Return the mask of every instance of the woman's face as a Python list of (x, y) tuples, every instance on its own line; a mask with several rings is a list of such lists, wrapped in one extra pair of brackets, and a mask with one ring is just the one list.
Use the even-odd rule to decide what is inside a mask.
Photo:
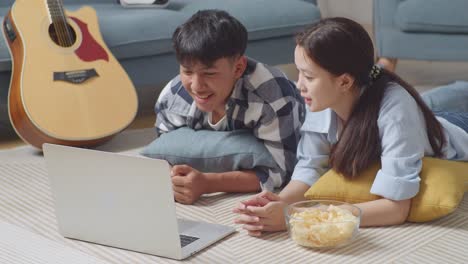
[(344, 95), (341, 83), (341, 77), (334, 76), (334, 75), (322, 68), (309, 58), (304, 48), (298, 45), (295, 49), (295, 63), (299, 73), (299, 77), (297, 85), (300, 91), (301, 95), (304, 99), (306, 104), (312, 112), (316, 112), (324, 110), (328, 108), (333, 108), (340, 102)]

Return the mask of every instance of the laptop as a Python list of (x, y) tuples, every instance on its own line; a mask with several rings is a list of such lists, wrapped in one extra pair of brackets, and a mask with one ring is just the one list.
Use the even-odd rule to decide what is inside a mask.
[(190, 256), (234, 232), (234, 228), (222, 225), (178, 219), (176, 215), (175, 204), (170, 177), (170, 168), (168, 163), (163, 160), (146, 158), (52, 144), (44, 144), (43, 149), (52, 191), (59, 232), (65, 237), (150, 254), (180, 260)]

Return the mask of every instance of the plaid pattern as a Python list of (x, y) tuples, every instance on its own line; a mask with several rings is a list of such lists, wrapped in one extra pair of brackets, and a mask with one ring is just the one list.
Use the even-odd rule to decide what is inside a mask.
[[(259, 139), (263, 141), (266, 147), (279, 167), (263, 171), (259, 168), (256, 173), (261, 183), (263, 189), (271, 190), (276, 187), (280, 187), (289, 181), (296, 162), (296, 151), (300, 135), (299, 131), (305, 117), (305, 108), (303, 100), (295, 86), (281, 71), (248, 58), (247, 68), (243, 75), (236, 83), (232, 93), (227, 102), (226, 108), (227, 130), (249, 129)], [(164, 88), (155, 106), (156, 118), (156, 130), (158, 135), (185, 126), (198, 130), (204, 129), (212, 130), (208, 123), (208, 113), (203, 113), (197, 108), (195, 103), (182, 84), (178, 75)]]

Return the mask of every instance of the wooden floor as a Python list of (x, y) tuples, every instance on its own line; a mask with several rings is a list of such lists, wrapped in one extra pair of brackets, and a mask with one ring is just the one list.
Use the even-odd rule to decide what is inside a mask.
[[(14, 131), (7, 131), (9, 132), (4, 132), (0, 133), (0, 149), (7, 149), (25, 145), (25, 143), (16, 135)], [(137, 117), (127, 129), (139, 129), (152, 127), (154, 126), (155, 118), (152, 114), (147, 116), (141, 116)]]

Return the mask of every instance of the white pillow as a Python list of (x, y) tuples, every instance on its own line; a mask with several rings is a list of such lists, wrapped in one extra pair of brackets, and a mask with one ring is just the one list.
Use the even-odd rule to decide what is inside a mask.
[(124, 7), (143, 7), (160, 8), (164, 8), (169, 4), (169, 0), (119, 0), (120, 4)]

